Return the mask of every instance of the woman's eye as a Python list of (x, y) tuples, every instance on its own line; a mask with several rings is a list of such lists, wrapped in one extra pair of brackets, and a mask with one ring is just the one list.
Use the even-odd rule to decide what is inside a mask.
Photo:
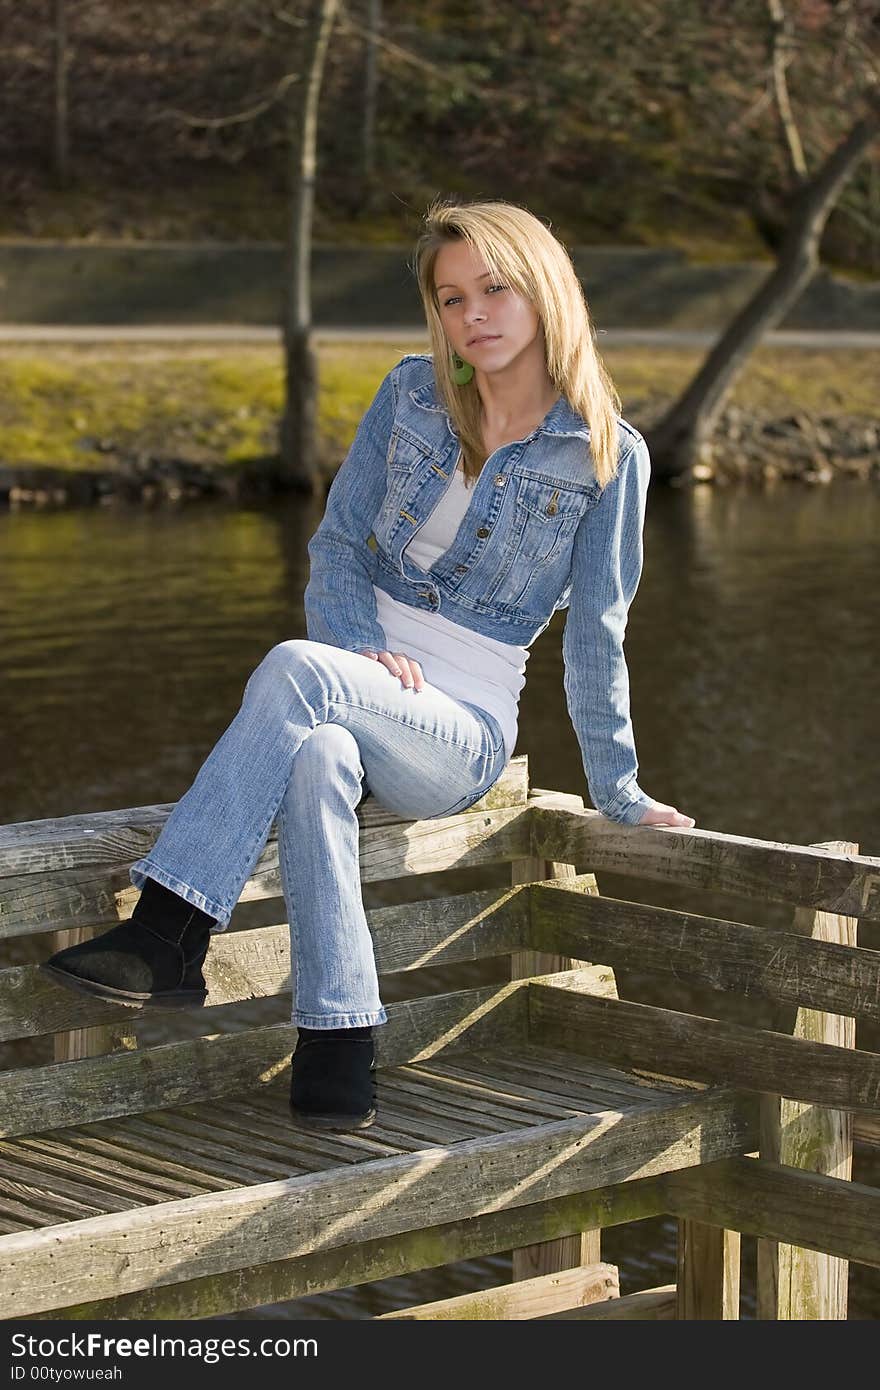
[[(487, 291), (502, 291), (507, 289), (507, 286), (500, 284), (495, 284), (487, 287)], [(444, 300), (444, 307), (448, 307), (457, 302), (460, 298), (460, 296), (454, 296)]]

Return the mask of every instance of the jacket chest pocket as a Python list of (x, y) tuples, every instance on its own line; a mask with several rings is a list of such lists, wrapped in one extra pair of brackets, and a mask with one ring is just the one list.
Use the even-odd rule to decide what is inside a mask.
[(516, 495), (517, 514), (515, 528), (520, 537), (516, 552), (517, 558), (531, 563), (542, 564), (549, 562), (564, 544), (566, 537), (573, 534), (587, 506), (589, 493), (568, 485), (545, 482), (529, 477), (519, 477)]
[(511, 474), (511, 482), (516, 481), (516, 490), (506, 543), (488, 587), (487, 601), (515, 608), (523, 604), (528, 591), (534, 594), (537, 603), (539, 596), (550, 598), (549, 589), (556, 580), (556, 569), (560, 571), (560, 584), (568, 572), (572, 542), (580, 520), (596, 500), (598, 493), (587, 485), (583, 487), (566, 482), (547, 481), (530, 476)]
[(387, 477), (386, 492), (374, 522), (373, 531), (377, 539), (384, 547), (388, 546), (390, 536), (413, 489), (426, 470), (432, 466), (432, 454), (427, 445), (421, 446), (406, 436), (393, 434), (390, 442), (386, 461)]

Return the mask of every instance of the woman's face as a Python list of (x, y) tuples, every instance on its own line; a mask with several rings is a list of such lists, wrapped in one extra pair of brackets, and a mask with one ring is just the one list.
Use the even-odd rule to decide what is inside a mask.
[(539, 315), (529, 301), (489, 275), (484, 262), (464, 241), (447, 242), (437, 254), (434, 265), (434, 281), (441, 320), (451, 348), (478, 371), (491, 375), (503, 370), (516, 361), (534, 358), (536, 367), (544, 368), (544, 344)]

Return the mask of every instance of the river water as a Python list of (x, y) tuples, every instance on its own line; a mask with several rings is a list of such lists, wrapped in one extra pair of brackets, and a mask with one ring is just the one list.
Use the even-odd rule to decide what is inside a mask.
[[(880, 855), (880, 789), (876, 753), (880, 728), (877, 598), (880, 576), (880, 493), (842, 480), (824, 488), (652, 490), (646, 526), (644, 576), (630, 615), (626, 646), (642, 788), (694, 816), (699, 828), (796, 843), (854, 840), (863, 854)], [(151, 510), (118, 504), (87, 510), (6, 513), (0, 517), (0, 822), (176, 801), (237, 709), (245, 681), (270, 645), (306, 634), (302, 598), (307, 576), (307, 542), (320, 520), (322, 503), (293, 498), (251, 508), (210, 502)], [(561, 612), (532, 649), (521, 703), (518, 754), (528, 753), (532, 784), (588, 796), (562, 687)], [(259, 1310), (260, 1317), (358, 1318), (506, 1280), (510, 1261), (496, 1257)], [(622, 1292), (674, 1281), (675, 1222), (656, 1220), (605, 1232), (602, 1257), (620, 1265)], [(669, 887), (600, 874), (600, 889), (610, 895), (784, 926), (787, 910), (705, 894), (682, 896)], [(618, 973), (620, 996), (717, 1013), (731, 1004)], [(850, 1317), (880, 1316), (880, 1272), (851, 1267)], [(418, 881), (422, 897), (506, 880), (485, 870)], [(431, 987), (457, 988), (492, 977), (493, 965), (430, 979)], [(754, 1242), (744, 1241), (743, 1316), (753, 1315)], [(859, 1150), (853, 1177), (880, 1185), (880, 1163)], [(876, 949), (880, 934), (865, 924), (859, 941)], [(364, 892), (368, 907), (383, 900), (380, 884)], [(880, 1048), (865, 1028), (859, 1044)]]

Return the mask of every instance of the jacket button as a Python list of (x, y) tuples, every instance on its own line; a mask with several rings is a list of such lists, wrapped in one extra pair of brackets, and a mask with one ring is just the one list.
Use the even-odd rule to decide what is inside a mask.
[(500, 487), (504, 485), (506, 480), (504, 475), (500, 474), (496, 474), (494, 478), (495, 485)]
[(484, 527), (479, 527), (475, 533), (478, 538), (483, 538), (487, 537), (490, 533), (488, 528)]

